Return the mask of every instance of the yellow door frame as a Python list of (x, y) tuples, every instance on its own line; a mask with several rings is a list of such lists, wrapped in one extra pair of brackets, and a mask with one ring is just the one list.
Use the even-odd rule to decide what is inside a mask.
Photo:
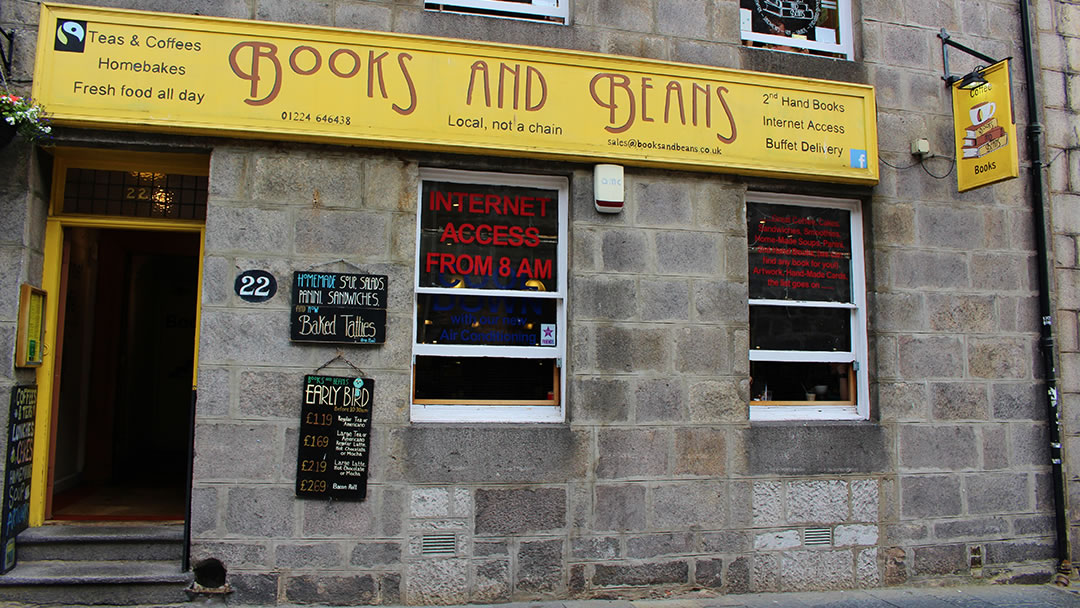
[(53, 424), (52, 405), (61, 370), (54, 355), (60, 329), (58, 324), (64, 229), (74, 227), (199, 233), (199, 247), (194, 356), (192, 387), (197, 385), (201, 307), (201, 293), (205, 247), (205, 222), (200, 220), (177, 220), (120, 216), (69, 214), (63, 213), (65, 178), (68, 168), (133, 171), (149, 171), (204, 176), (209, 175), (209, 155), (119, 151), (79, 148), (58, 148), (55, 152), (50, 205), (46, 224), (42, 287), (47, 293), (43, 363), (35, 370), (38, 391), (29, 519), (30, 527), (44, 524), (47, 499), (50, 449), (49, 441)]

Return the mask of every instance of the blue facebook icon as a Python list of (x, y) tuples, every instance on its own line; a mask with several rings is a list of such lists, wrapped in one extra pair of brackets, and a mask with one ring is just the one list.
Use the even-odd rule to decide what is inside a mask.
[(866, 150), (852, 149), (850, 151), (850, 166), (856, 168), (864, 169), (867, 168), (867, 154)]

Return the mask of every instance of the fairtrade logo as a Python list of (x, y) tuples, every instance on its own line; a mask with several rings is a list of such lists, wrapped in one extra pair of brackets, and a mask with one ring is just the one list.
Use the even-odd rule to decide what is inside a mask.
[(60, 51), (81, 53), (84, 51), (86, 34), (86, 22), (74, 20), (59, 20), (54, 47), (54, 50)]

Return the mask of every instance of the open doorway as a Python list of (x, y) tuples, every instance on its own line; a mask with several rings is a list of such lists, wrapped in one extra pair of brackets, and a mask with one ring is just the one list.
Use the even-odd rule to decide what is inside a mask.
[(59, 376), (54, 411), (46, 518), (56, 520), (107, 521), (136, 520), (183, 520), (185, 511), (185, 484), (189, 453), (188, 447), (197, 308), (200, 240), (199, 233), (78, 227), (64, 228), (58, 328)]

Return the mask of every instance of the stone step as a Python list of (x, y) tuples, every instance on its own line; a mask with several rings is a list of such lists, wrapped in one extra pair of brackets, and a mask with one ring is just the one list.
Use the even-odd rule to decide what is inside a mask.
[(17, 537), (17, 556), (20, 563), (47, 560), (86, 561), (133, 560), (172, 560), (179, 564), (183, 551), (183, 528), (181, 524), (128, 526), (114, 525), (52, 525), (27, 529)]
[(191, 574), (179, 572), (179, 561), (154, 561), (148, 560), (126, 561), (113, 560), (97, 561), (63, 561), (45, 560), (24, 562), (21, 558), (15, 569), (0, 577), (0, 596), (9, 601), (36, 604), (69, 605), (92, 605), (179, 604), (189, 599), (184, 590), (191, 584)]

